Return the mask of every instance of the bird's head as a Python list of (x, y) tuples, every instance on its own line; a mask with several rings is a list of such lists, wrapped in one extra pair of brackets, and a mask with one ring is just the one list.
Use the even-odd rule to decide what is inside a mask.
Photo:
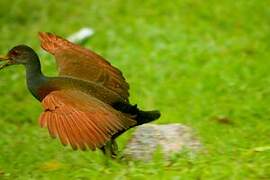
[(5, 63), (0, 66), (0, 69), (2, 69), (8, 66), (17, 64), (21, 64), (25, 65), (31, 63), (35, 58), (36, 60), (37, 56), (34, 50), (31, 48), (25, 45), (19, 45), (14, 47), (4, 56), (0, 56), (0, 61), (5, 61)]

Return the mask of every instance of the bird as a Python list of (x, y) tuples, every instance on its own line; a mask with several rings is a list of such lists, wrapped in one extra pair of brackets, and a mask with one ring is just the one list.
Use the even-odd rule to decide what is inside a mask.
[(38, 120), (39, 123), (42, 128), (47, 128), (49, 133), (52, 138), (58, 138), (64, 146), (70, 145), (73, 150), (93, 150), (100, 149), (104, 154), (113, 158), (117, 157), (118, 147), (117, 148), (116, 138), (129, 129), (142, 124), (151, 122), (159, 118), (161, 114), (159, 110), (145, 111), (139, 109), (137, 105), (132, 105), (129, 101), (129, 85), (120, 70), (113, 66), (105, 59), (97, 53), (73, 43), (53, 33), (45, 32), (39, 32), (38, 35), (43, 49), (55, 57), (59, 75), (54, 77), (49, 77), (43, 74), (39, 57), (37, 53), (30, 47), (24, 44), (15, 46), (8, 51), (7, 55), (0, 56), (0, 62), (5, 62), (0, 66), (0, 70), (13, 65), (24, 65), (26, 73), (26, 83), (28, 89), (35, 99), (41, 102), (43, 109)]

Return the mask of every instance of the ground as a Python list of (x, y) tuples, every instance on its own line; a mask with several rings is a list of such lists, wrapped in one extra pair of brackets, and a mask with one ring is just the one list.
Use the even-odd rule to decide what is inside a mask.
[[(42, 61), (44, 74), (55, 76), (56, 72), (53, 58), (40, 49), (37, 34), (40, 30), (53, 32), (65, 37), (84, 27), (92, 27), (96, 33), (85, 45), (110, 60), (112, 64), (121, 69), (130, 85), (131, 102), (146, 110), (159, 109), (163, 115), (156, 123), (182, 123), (191, 127), (203, 143), (206, 150), (196, 156), (190, 157), (184, 154), (172, 158), (171, 163), (163, 162), (158, 154), (153, 162), (147, 164), (138, 162), (113, 161), (105, 163), (101, 152), (74, 152), (68, 147), (62, 147), (58, 141), (50, 138), (47, 131), (38, 126), (37, 120), (41, 110), (40, 104), (31, 96), (26, 87), (23, 67), (11, 67), (0, 72), (0, 179), (124, 179), (200, 179), (270, 179), (270, 78), (269, 74), (270, 64), (270, 18), (269, 1), (245, 0), (204, 1), (196, 0), (158, 1), (154, 0), (144, 1), (126, 1), (122, 0), (102, 1), (46, 1), (0, 0), (0, 53), (5, 54), (9, 49), (18, 44), (27, 44), (37, 51)], [(122, 136), (118, 141), (122, 150), (132, 132), (130, 131)]]

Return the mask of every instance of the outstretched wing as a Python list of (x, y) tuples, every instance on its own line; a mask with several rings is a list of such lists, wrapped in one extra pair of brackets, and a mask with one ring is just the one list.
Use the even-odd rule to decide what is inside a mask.
[(113, 67), (110, 63), (100, 56), (92, 51), (81, 47), (66, 40), (60, 37), (50, 33), (40, 32), (39, 37), (41, 41), (41, 47), (45, 50), (54, 55), (58, 64), (59, 74), (65, 76), (69, 76), (79, 78), (84, 80), (93, 81), (99, 83), (113, 91), (117, 93), (122, 97), (127, 100), (129, 96), (128, 90), (129, 86), (122, 74), (117, 68)]
[(59, 91), (54, 91), (49, 94), (41, 101), (45, 111), (40, 116), (39, 120), (41, 127), (47, 127), (51, 136), (59, 138), (63, 145), (70, 144), (74, 150), (76, 149), (80, 149), (84, 150), (88, 148), (94, 150), (103, 146), (113, 135), (122, 130), (127, 129), (135, 124), (135, 121), (131, 119), (127, 116), (115, 110), (110, 106), (95, 98), (83, 93), (83, 92), (71, 90), (57, 90)]

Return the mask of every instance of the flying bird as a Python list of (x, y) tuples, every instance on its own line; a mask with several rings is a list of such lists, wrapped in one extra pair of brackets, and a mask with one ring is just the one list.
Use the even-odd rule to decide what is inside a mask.
[(40, 32), (39, 37), (42, 48), (54, 56), (58, 67), (59, 75), (56, 77), (51, 77), (45, 76), (42, 72), (39, 58), (37, 54), (31, 47), (24, 45), (18, 45), (11, 49), (5, 56), (1, 56), (0, 60), (6, 62), (0, 66), (0, 70), (8, 66), (19, 64), (24, 65), (26, 72), (26, 80), (28, 89), (35, 98), (40, 101), (43, 107), (43, 111), (39, 118), (39, 126), (48, 128), (49, 134), (54, 138), (59, 138), (62, 145), (69, 145), (75, 150), (79, 149), (84, 150), (88, 149), (93, 150), (100, 149), (105, 154), (114, 157), (117, 155), (117, 145), (115, 139), (125, 131), (135, 126), (150, 122), (160, 117), (160, 111), (142, 111), (135, 105), (130, 104), (129, 99), (129, 86), (121, 72), (102, 57), (89, 49), (84, 48), (54, 34), (50, 33)]

